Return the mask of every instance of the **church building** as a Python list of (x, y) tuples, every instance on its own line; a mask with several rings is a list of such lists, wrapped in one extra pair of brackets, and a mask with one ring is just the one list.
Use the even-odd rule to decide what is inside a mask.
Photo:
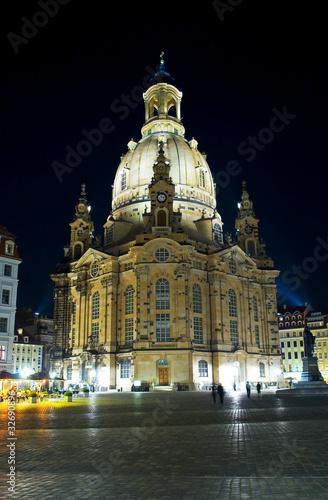
[(70, 384), (89, 383), (100, 389), (163, 388), (175, 390), (202, 390), (220, 382), (227, 390), (234, 386), (244, 388), (246, 381), (270, 383), (277, 381), (282, 371), (278, 329), (275, 279), (279, 273), (265, 251), (265, 245), (259, 237), (258, 220), (244, 182), (236, 222), (236, 242), (228, 234), (223, 238), (223, 223), (216, 209), (216, 190), (210, 168), (195, 139), (187, 141), (181, 118), (182, 95), (165, 69), (162, 55), (159, 70), (144, 95), (145, 119), (139, 142), (128, 141), (126, 154), (121, 157), (112, 189), (112, 209), (105, 222), (103, 242), (93, 236), (94, 227), (89, 209), (84, 184), (70, 226), (70, 243), (52, 279), (55, 283), (54, 304), (55, 347), (52, 368)]

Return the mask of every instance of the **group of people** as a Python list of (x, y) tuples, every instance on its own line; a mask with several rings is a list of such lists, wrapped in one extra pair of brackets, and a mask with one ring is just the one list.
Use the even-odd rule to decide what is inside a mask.
[[(251, 385), (248, 380), (246, 384), (246, 389), (247, 397), (250, 398), (251, 394)], [(256, 386), (256, 389), (259, 397), (261, 395), (262, 385), (259, 381)]]
[(212, 394), (214, 403), (216, 403), (216, 393), (218, 394), (221, 404), (223, 404), (224, 398), (224, 391), (223, 387), (221, 383), (220, 382), (216, 388), (214, 384), (212, 386)]

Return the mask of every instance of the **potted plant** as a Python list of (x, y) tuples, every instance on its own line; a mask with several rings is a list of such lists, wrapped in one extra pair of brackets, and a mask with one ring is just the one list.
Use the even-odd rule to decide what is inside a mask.
[(28, 396), (28, 399), (29, 403), (37, 403), (37, 393), (35, 391), (31, 391)]
[(89, 395), (89, 389), (87, 388), (83, 388), (83, 391), (84, 397), (88, 397)]
[(72, 402), (72, 392), (70, 391), (66, 391), (64, 394), (64, 401), (67, 402)]

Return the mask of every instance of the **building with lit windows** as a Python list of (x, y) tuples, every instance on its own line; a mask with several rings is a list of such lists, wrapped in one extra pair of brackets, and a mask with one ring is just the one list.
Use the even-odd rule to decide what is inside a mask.
[(19, 373), (22, 378), (38, 372), (42, 372), (43, 345), (25, 330), (21, 328), (16, 330), (14, 337), (13, 350), (13, 373)]
[(259, 237), (258, 222), (244, 182), (236, 222), (236, 242), (228, 233), (223, 238), (223, 223), (216, 207), (216, 189), (206, 155), (200, 152), (196, 139), (187, 140), (181, 118), (182, 95), (165, 69), (162, 59), (159, 71), (144, 94), (145, 120), (139, 141), (130, 140), (118, 167), (112, 189), (112, 206), (104, 226), (104, 239), (93, 238), (94, 229), (84, 184), (70, 226), (70, 243), (52, 278), (54, 282), (54, 317), (55, 349), (52, 370), (71, 383), (93, 383), (97, 387), (130, 389), (141, 384), (149, 388), (204, 389), (219, 381), (228, 389), (235, 383), (243, 389), (246, 381), (276, 382), (282, 373), (280, 347), (278, 334), (275, 278), (279, 273), (265, 251), (265, 245)]
[(0, 225), (0, 372), (3, 370), (11, 372), (13, 367), (12, 358), (15, 323), (16, 302), (17, 298), (18, 274), (18, 267), (21, 262), (18, 252), (15, 240), (16, 237), (3, 226)]
[(299, 381), (303, 368), (302, 357), (304, 357), (304, 347), (303, 332), (306, 325), (306, 316), (312, 307), (306, 304), (304, 306), (284, 307), (278, 310), (278, 324), (279, 328), (280, 344), (283, 362), (283, 366), (284, 378), (292, 378)]

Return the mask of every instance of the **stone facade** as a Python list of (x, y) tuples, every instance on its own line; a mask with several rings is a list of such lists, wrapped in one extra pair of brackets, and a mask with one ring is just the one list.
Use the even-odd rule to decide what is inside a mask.
[(258, 236), (258, 223), (244, 183), (238, 216), (236, 220), (237, 240), (233, 242), (229, 234), (223, 241), (222, 220), (216, 209), (215, 185), (205, 155), (198, 152), (196, 140), (186, 141), (180, 115), (182, 93), (175, 88), (161, 61), (160, 70), (144, 96), (146, 111), (141, 140), (137, 143), (131, 140), (126, 155), (122, 156), (113, 187), (112, 211), (104, 225), (104, 244), (97, 237), (94, 243), (89, 236), (93, 231), (84, 185), (71, 226), (71, 243), (52, 278), (55, 283), (54, 329), (56, 346), (53, 369), (70, 383), (90, 383), (100, 389), (116, 388), (126, 390), (141, 385), (152, 388), (158, 386), (179, 389), (204, 389), (219, 381), (227, 388), (240, 385), (243, 389), (246, 380), (268, 382), (276, 381), (281, 372), (281, 358), (278, 334), (275, 278), (279, 275)]

